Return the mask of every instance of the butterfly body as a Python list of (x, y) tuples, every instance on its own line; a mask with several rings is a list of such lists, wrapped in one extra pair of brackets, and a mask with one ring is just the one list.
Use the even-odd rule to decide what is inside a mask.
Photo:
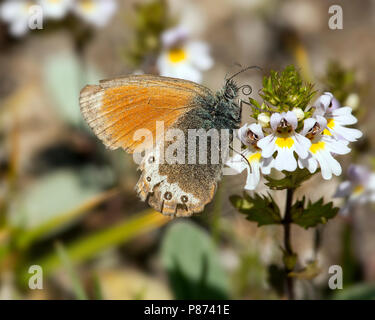
[[(241, 109), (235, 101), (239, 89), (233, 81), (228, 81), (222, 90), (214, 94), (209, 89), (189, 81), (177, 79), (143, 75), (103, 81), (97, 86), (86, 86), (81, 92), (80, 102), (82, 114), (92, 129), (108, 148), (113, 149), (121, 147), (131, 153), (137, 148), (139, 142), (135, 142), (132, 136), (136, 129), (147, 128), (156, 134), (155, 121), (163, 121), (165, 129), (177, 129), (183, 132), (184, 140), (156, 141), (140, 163), (141, 176), (136, 186), (136, 190), (141, 200), (146, 201), (154, 208), (164, 214), (176, 216), (188, 216), (202, 211), (207, 203), (211, 201), (216, 189), (217, 182), (221, 177), (223, 162), (222, 152), (224, 152), (221, 140), (217, 146), (209, 138), (207, 142), (207, 163), (189, 163), (189, 157), (192, 151), (189, 147), (189, 130), (194, 129), (207, 131), (211, 129), (220, 130), (226, 128), (231, 136), (233, 130), (239, 127), (241, 115)], [(185, 163), (172, 163), (160, 161), (167, 150), (174, 143), (180, 150), (184, 150)], [(211, 148), (218, 148), (220, 156), (218, 163), (211, 163)], [(196, 140), (195, 152), (199, 155), (199, 136)]]

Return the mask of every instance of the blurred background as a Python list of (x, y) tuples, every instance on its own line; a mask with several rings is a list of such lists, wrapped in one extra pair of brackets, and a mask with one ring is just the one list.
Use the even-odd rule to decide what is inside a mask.
[[(282, 229), (278, 226), (258, 227), (233, 209), (228, 199), (230, 195), (242, 193), (245, 175), (225, 176), (213, 201), (200, 216), (172, 220), (152, 210), (138, 199), (134, 190), (139, 174), (131, 156), (121, 150), (107, 151), (84, 122), (79, 111), (78, 97), (80, 89), (101, 79), (136, 73), (151, 73), (190, 79), (218, 91), (222, 86), (226, 75), (233, 74), (245, 66), (256, 65), (264, 69), (264, 73), (253, 70), (240, 75), (237, 82), (251, 85), (255, 99), (265, 73), (294, 64), (306, 80), (314, 83), (317, 92), (332, 91), (341, 104), (349, 105), (359, 120), (356, 126), (364, 132), (364, 137), (353, 145), (350, 155), (338, 157), (344, 174), (326, 182), (318, 174), (298, 190), (296, 197), (304, 195), (313, 200), (323, 197), (344, 209), (335, 218), (315, 230), (305, 230), (293, 225), (292, 232), (293, 247), (299, 255), (298, 267), (304, 271), (296, 275), (296, 294), (299, 299), (375, 299), (375, 216), (372, 201), (358, 201), (355, 194), (343, 199), (333, 199), (337, 185), (351, 178), (349, 167), (355, 165), (370, 175), (374, 168), (375, 121), (373, 85), (375, 81), (375, 1), (325, 0), (144, 0), (22, 1), (0, 1), (0, 299), (268, 299), (285, 299), (280, 245), (282, 240)], [(329, 269), (331, 265), (343, 266), (344, 290), (328, 289)], [(339, 4), (343, 12), (343, 29), (329, 29), (330, 5)], [(29, 283), (33, 265), (42, 266), (43, 289), (30, 290)], [(282, 209), (285, 195), (282, 190), (272, 193)], [(42, 8), (43, 18), (42, 30), (38, 28), (38, 8)], [(250, 109), (243, 113), (243, 122), (249, 122)], [(268, 189), (262, 184), (256, 192), (265, 193)]]

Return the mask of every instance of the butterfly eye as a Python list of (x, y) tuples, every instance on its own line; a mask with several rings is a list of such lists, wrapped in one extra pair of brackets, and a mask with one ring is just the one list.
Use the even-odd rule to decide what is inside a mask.
[(151, 182), (151, 177), (147, 177), (146, 180), (149, 182)]
[(181, 196), (181, 200), (184, 204), (185, 203), (188, 201), (188, 197), (186, 195), (182, 195), (184, 196)]
[(171, 200), (172, 198), (172, 193), (171, 192), (167, 192), (164, 194), (164, 198), (167, 200)]

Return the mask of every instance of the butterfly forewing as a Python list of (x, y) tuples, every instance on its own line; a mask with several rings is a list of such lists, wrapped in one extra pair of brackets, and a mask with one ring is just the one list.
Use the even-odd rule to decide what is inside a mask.
[(193, 103), (195, 96), (209, 94), (209, 89), (189, 81), (153, 76), (130, 76), (123, 78), (101, 81), (99, 85), (88, 85), (81, 91), (80, 100), (81, 111), (88, 124), (108, 148), (112, 149), (123, 148), (131, 154), (141, 141), (134, 141), (133, 136), (137, 129), (149, 129), (155, 137), (156, 121), (163, 121), (165, 129), (172, 125), (179, 117), (190, 109), (196, 107)]

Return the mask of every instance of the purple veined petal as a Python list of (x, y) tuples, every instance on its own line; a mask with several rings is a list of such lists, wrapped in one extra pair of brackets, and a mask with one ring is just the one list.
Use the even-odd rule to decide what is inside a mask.
[(327, 121), (325, 117), (318, 115), (316, 117), (317, 122), (322, 130), (324, 130), (327, 126)]
[(163, 33), (161, 37), (163, 46), (167, 48), (173, 47), (174, 45), (178, 44), (187, 40), (189, 36), (189, 32), (186, 27), (182, 26), (180, 26), (167, 30)]
[(328, 108), (329, 112), (331, 112), (341, 107), (341, 105), (337, 99), (333, 96), (332, 99), (331, 103), (331, 107)]
[(245, 145), (249, 146), (248, 139), (247, 140), (248, 130), (250, 130), (250, 125), (246, 124), (239, 129), (238, 130), (238, 137), (241, 142)]
[(270, 121), (270, 125), (273, 131), (276, 131), (277, 127), (278, 127), (282, 119), (282, 115), (279, 113), (273, 113), (271, 116)]
[(315, 118), (308, 118), (304, 120), (304, 124), (303, 128), (301, 132), (301, 134), (305, 136), (309, 131), (313, 128), (317, 121)]
[(259, 139), (260, 139), (264, 138), (264, 134), (261, 126), (262, 125), (255, 123), (249, 125), (249, 129), (255, 134), (257, 135)]
[(290, 111), (288, 111), (284, 116), (285, 119), (292, 127), (294, 131), (296, 129), (298, 124), (298, 120), (296, 114), (294, 112)]
[(330, 92), (326, 92), (318, 98), (317, 103), (318, 106), (324, 109), (324, 111), (328, 111), (327, 110), (331, 103), (333, 98), (333, 96)]
[(340, 183), (333, 197), (336, 198), (343, 198), (348, 196), (351, 194), (353, 186), (351, 182), (349, 181), (345, 181), (341, 183)]
[(357, 184), (359, 184), (366, 185), (369, 180), (371, 174), (367, 167), (361, 165), (357, 165), (351, 164), (348, 169), (347, 173), (350, 180), (351, 181)]

